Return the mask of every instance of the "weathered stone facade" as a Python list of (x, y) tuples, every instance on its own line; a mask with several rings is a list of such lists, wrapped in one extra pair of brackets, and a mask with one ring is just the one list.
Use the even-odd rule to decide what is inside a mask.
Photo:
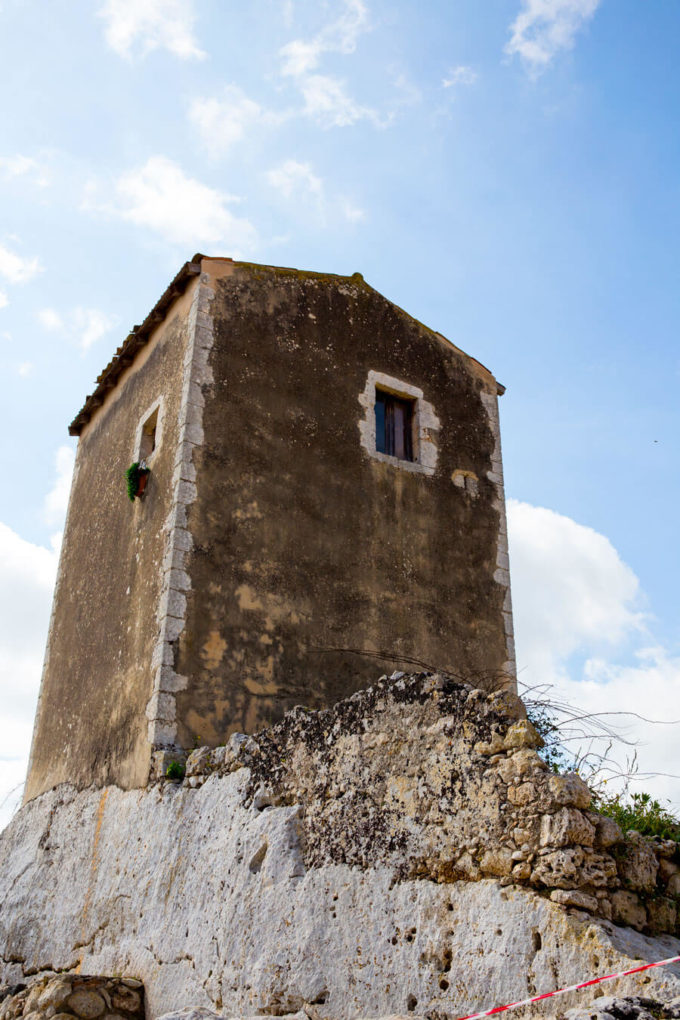
[[(590, 791), (577, 776), (553, 776), (536, 755), (537, 736), (512, 692), (490, 694), (436, 674), (388, 678), (323, 712), (295, 709), (278, 724), (252, 735), (233, 735), (225, 747), (197, 749), (188, 756), (184, 781), (158, 780), (145, 790), (56, 788), (27, 804), (0, 837), (0, 981), (10, 984), (44, 972), (130, 974), (143, 981), (151, 1018), (173, 1008), (200, 1007), (233, 1016), (304, 1014), (312, 1020), (404, 1014), (452, 1018), (680, 953), (677, 931), (678, 845), (624, 834), (590, 808)], [(669, 998), (680, 994), (680, 968), (666, 966), (608, 984), (611, 994)], [(584, 1001), (574, 993), (560, 1001), (564, 1011)], [(550, 1000), (531, 1013), (555, 1014)]]
[[(80, 440), (26, 791), (27, 800), (56, 784), (144, 786), (153, 750), (220, 744), (234, 731), (252, 732), (277, 720), (295, 704), (324, 708), (371, 682), (377, 659), (396, 667), (413, 661), (447, 669), (481, 687), (514, 686), (514, 657), (497, 395), (503, 390), (484, 367), (374, 291), (360, 278), (308, 273), (196, 256), (181, 272), (146, 321), (128, 337), (71, 427)], [(412, 461), (377, 451), (374, 404), (378, 390), (405, 399), (413, 411)], [(153, 418), (157, 445), (148, 458), (150, 477), (143, 499), (127, 502), (123, 472), (142, 455), (144, 430)]]

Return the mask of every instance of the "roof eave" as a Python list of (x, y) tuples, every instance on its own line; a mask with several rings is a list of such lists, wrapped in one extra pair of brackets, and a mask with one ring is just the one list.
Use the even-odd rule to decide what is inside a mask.
[(85, 403), (69, 426), (69, 435), (79, 436), (96, 411), (104, 402), (108, 393), (115, 387), (121, 374), (131, 365), (140, 349), (147, 344), (154, 330), (165, 318), (175, 299), (183, 294), (191, 280), (201, 272), (201, 260), (205, 257), (197, 253), (191, 261), (185, 263), (155, 305), (142, 324), (134, 327), (108, 364), (97, 378), (97, 386), (93, 393), (86, 396)]

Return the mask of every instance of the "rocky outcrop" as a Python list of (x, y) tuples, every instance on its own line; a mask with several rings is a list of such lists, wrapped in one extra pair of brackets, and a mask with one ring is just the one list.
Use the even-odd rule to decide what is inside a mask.
[(397, 879), (424, 878), (440, 882), (497, 877), (503, 885), (527, 886), (549, 894), (558, 905), (578, 908), (650, 933), (679, 933), (680, 859), (674, 840), (647, 839), (634, 832), (624, 834), (615, 822), (591, 809), (591, 791), (576, 774), (554, 775), (536, 753), (542, 740), (526, 717), (521, 700), (506, 691), (489, 695), (436, 674), (387, 679), (322, 713), (295, 709), (278, 725), (251, 738), (236, 734), (225, 748), (199, 748), (188, 757), (185, 783), (196, 788), (211, 774), (225, 775), (244, 766), (249, 769), (248, 800), (258, 804), (299, 805), (302, 854), (307, 868), (336, 862), (358, 867), (389, 866)]
[[(192, 1006), (234, 1016), (312, 1012), (312, 1020), (396, 1014), (459, 1016), (680, 953), (680, 941), (668, 935), (653, 937), (613, 923), (584, 909), (619, 892), (637, 896), (648, 921), (648, 893), (629, 890), (611, 848), (620, 837), (590, 810), (587, 790), (577, 777), (555, 777), (546, 771), (530, 745), (537, 741), (519, 702), (506, 695), (488, 696), (442, 678), (421, 675), (387, 680), (322, 714), (294, 711), (277, 727), (189, 759), (184, 782), (159, 782), (143, 790), (57, 788), (25, 806), (0, 838), (0, 981), (10, 984), (49, 973), (131, 974), (145, 985), (148, 1016)], [(669, 966), (619, 980), (615, 994), (644, 994), (666, 1000), (680, 994), (680, 970)], [(559, 853), (568, 854), (570, 872), (557, 869)], [(652, 847), (660, 881), (664, 857)], [(564, 1009), (578, 1006), (579, 998), (564, 997)], [(650, 882), (650, 856), (644, 853), (645, 879)]]

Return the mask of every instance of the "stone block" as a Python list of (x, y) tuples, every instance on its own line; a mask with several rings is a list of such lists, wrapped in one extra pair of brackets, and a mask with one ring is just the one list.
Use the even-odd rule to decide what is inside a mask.
[(487, 850), (482, 857), (479, 867), (482, 873), (499, 877), (510, 875), (513, 869), (512, 852), (502, 848)]
[(596, 829), (595, 844), (596, 846), (604, 848), (617, 844), (623, 840), (623, 833), (619, 825), (612, 819), (602, 815), (595, 815), (595, 822)]
[(569, 773), (565, 775), (552, 775), (549, 780), (549, 793), (556, 805), (585, 809), (589, 807), (592, 797), (591, 791), (584, 781), (575, 773)]
[(544, 815), (541, 822), (541, 829), (540, 844), (544, 847), (548, 846), (561, 847), (573, 844), (592, 847), (595, 836), (595, 828), (578, 809), (565, 807), (553, 815)]
[(147, 718), (151, 720), (160, 720), (164, 722), (175, 722), (175, 699), (172, 694), (158, 691), (153, 693), (147, 705), (146, 712)]
[(647, 920), (646, 910), (636, 894), (623, 890), (619, 890), (612, 895), (611, 899), (613, 914), (613, 920), (617, 923), (628, 925), (639, 930), (645, 927)]
[(579, 847), (552, 851), (539, 857), (536, 861), (531, 877), (532, 884), (565, 889), (570, 889), (581, 884), (581, 870), (584, 860), (584, 851)]
[(85, 988), (81, 988), (72, 993), (67, 1002), (68, 1007), (82, 1020), (94, 1020), (105, 1012), (106, 1008), (106, 1004), (103, 998), (97, 991)]
[(661, 896), (663, 897), (650, 898), (647, 904), (648, 925), (653, 932), (663, 933), (674, 932), (678, 917), (676, 901), (670, 898)]
[(544, 741), (531, 722), (527, 719), (522, 719), (512, 724), (508, 730), (504, 740), (504, 747), (507, 749), (534, 748), (540, 748), (544, 746)]
[(594, 913), (598, 911), (598, 901), (596, 897), (587, 894), (578, 890), (573, 890), (560, 889), (551, 891), (550, 900), (566, 907), (574, 907)]
[(186, 767), (186, 772), (187, 776), (195, 776), (203, 774), (207, 771), (211, 760), (211, 750), (208, 746), (203, 746), (192, 751), (187, 758)]
[(652, 892), (655, 888), (659, 865), (650, 840), (647, 839), (631, 829), (627, 834), (618, 862), (618, 872), (622, 882), (627, 888), (637, 891)]

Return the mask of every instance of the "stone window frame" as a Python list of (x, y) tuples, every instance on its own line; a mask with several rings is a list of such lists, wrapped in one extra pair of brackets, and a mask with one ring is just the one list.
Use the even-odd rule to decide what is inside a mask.
[[(434, 475), (438, 458), (437, 435), (440, 428), (440, 422), (434, 411), (433, 405), (424, 399), (423, 390), (405, 381), (376, 370), (369, 370), (365, 389), (359, 396), (359, 403), (364, 409), (364, 416), (359, 422), (360, 442), (371, 458), (404, 470), (427, 475)], [(413, 402), (413, 460), (407, 460), (377, 451), (376, 446), (376, 435), (375, 412), (376, 390), (381, 390)]]
[[(161, 444), (163, 431), (164, 417), (164, 399), (161, 395), (146, 410), (139, 420), (136, 428), (134, 449), (133, 462), (140, 462), (144, 460), (148, 467), (152, 463)], [(154, 448), (147, 458), (142, 457), (142, 440), (145, 426), (149, 420), (157, 411), (157, 417), (155, 431)]]

